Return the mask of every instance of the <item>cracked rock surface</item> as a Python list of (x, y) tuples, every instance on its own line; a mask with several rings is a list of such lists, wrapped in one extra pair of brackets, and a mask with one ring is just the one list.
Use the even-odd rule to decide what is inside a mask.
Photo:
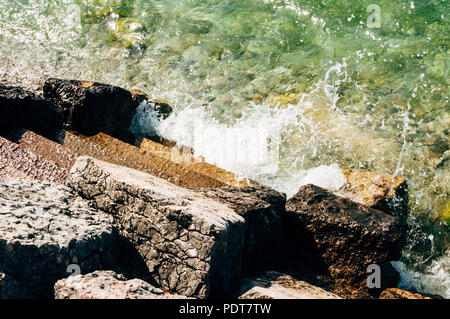
[(165, 290), (188, 296), (204, 298), (222, 296), (237, 288), (242, 270), (242, 256), (245, 227), (245, 219), (225, 204), (188, 189), (184, 189), (154, 176), (124, 167), (115, 165), (88, 157), (79, 157), (73, 167), (67, 184), (84, 197), (91, 200), (95, 206), (113, 215), (120, 228), (122, 235), (131, 241), (144, 260), (150, 273), (157, 284)]
[(186, 297), (178, 295), (172, 295), (161, 290), (140, 279), (127, 280), (124, 276), (113, 271), (97, 271), (84, 275), (69, 276), (71, 277), (60, 280), (55, 284), (55, 298), (58, 299), (186, 299)]
[(29, 290), (32, 295), (38, 298), (48, 298), (52, 296), (53, 285), (55, 281), (67, 276), (66, 269), (69, 264), (77, 264), (83, 273), (99, 269), (114, 264), (115, 260), (114, 250), (118, 240), (118, 230), (111, 217), (90, 207), (87, 202), (78, 197), (67, 187), (48, 183), (18, 179), (5, 179), (0, 181), (0, 272), (4, 272), (25, 288)]

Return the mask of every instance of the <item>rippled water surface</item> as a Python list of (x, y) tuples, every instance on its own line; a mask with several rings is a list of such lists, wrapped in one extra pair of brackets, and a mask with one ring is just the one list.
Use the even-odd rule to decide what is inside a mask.
[[(402, 272), (402, 286), (412, 286), (421, 291), (450, 297), (450, 266), (448, 225), (450, 221), (449, 118), (448, 86), (449, 76), (448, 33), (449, 1), (325, 0), (160, 0), (0, 0), (0, 81), (35, 87), (49, 76), (99, 81), (142, 90), (173, 105), (176, 112), (161, 124), (159, 129), (162, 134), (194, 148), (209, 161), (272, 186), (291, 195), (303, 184), (311, 182), (328, 187), (338, 187), (341, 182), (340, 169), (351, 167), (404, 176), (408, 179), (411, 195), (411, 228), (402, 261), (395, 266)], [(225, 136), (240, 135), (257, 135), (265, 141), (270, 140), (270, 150), (251, 161), (232, 161), (211, 151), (211, 144), (235, 154), (237, 158), (249, 151), (244, 142), (230, 149), (230, 141)], [(380, 28), (371, 25), (369, 5), (376, 3), (380, 9)], [(198, 134), (199, 129), (212, 134)]]

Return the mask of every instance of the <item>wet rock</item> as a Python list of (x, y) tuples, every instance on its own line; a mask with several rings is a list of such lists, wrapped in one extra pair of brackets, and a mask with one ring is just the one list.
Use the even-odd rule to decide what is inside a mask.
[[(305, 263), (326, 275), (330, 275), (338, 286), (351, 287), (356, 291), (360, 289), (362, 294), (368, 291), (366, 280), (369, 275), (366, 268), (373, 263), (381, 266), (381, 286), (385, 288), (395, 286), (398, 280), (398, 275), (390, 264), (390, 261), (398, 260), (401, 255), (401, 250), (404, 244), (406, 227), (401, 219), (335, 195), (319, 187), (312, 185), (307, 185), (300, 188), (297, 194), (287, 202), (286, 213), (283, 223), (286, 245), (285, 250), (289, 255), (288, 259), (294, 262)], [(373, 290), (372, 293), (379, 293), (379, 290)]]
[(53, 104), (39, 96), (35, 93), (18, 87), (5, 86), (0, 83), (0, 132), (7, 128), (17, 126), (26, 128), (47, 136), (51, 135), (54, 130), (62, 127), (62, 118), (55, 108)]
[(128, 141), (131, 138), (128, 129), (134, 116), (139, 103), (145, 99), (142, 93), (133, 93), (122, 88), (110, 85), (92, 82), (69, 80), (64, 80), (52, 78), (47, 80), (44, 85), (43, 90), (45, 98), (53, 102), (64, 120), (64, 128), (68, 130), (76, 131), (89, 136), (102, 132)]
[(140, 279), (127, 280), (124, 276), (113, 271), (97, 271), (84, 275), (71, 276), (68, 278), (60, 280), (54, 285), (55, 295), (55, 299), (186, 299), (186, 297), (178, 295), (172, 295), (161, 290)]
[(116, 221), (120, 226), (122, 235), (131, 241), (146, 263), (149, 271), (156, 283), (165, 290), (188, 296), (202, 297), (215, 297), (225, 295), (237, 288), (242, 266), (242, 254), (245, 226), (244, 219), (226, 205), (191, 190), (184, 189), (153, 176), (135, 170), (86, 157), (79, 157), (72, 170), (68, 184), (82, 196), (93, 201), (95, 206), (113, 215)]
[(337, 295), (303, 281), (298, 280), (288, 275), (272, 271), (268, 271), (259, 275), (259, 276), (242, 280), (239, 299), (342, 299)]
[(424, 296), (420, 294), (406, 291), (396, 288), (391, 288), (384, 290), (380, 295), (379, 299), (432, 299), (432, 298)]
[(344, 197), (361, 204), (384, 212), (394, 216), (401, 216), (406, 218), (409, 210), (408, 202), (409, 198), (405, 179), (400, 177), (389, 175), (385, 175), (363, 170), (348, 169), (343, 172), (347, 179), (347, 183), (339, 190), (335, 193), (340, 196)]
[(237, 188), (203, 189), (199, 188), (193, 189), (209, 198), (217, 200), (226, 204), (230, 207), (237, 213), (244, 218), (246, 227), (243, 252), (243, 274), (250, 274), (276, 267), (279, 263), (280, 246), (282, 245), (282, 238), (281, 217), (285, 210), (286, 196), (265, 186), (250, 186), (237, 189)]
[(12, 278), (35, 298), (51, 298), (53, 293), (53, 286), (56, 281), (67, 276), (67, 265), (74, 264), (79, 266), (82, 273), (89, 272), (111, 266), (116, 262), (115, 257), (118, 238), (118, 230), (111, 217), (90, 207), (87, 202), (77, 197), (67, 187), (46, 183), (34, 182), (17, 179), (8, 179), (0, 181), (0, 271)]
[(171, 114), (173, 110), (172, 108), (166, 101), (157, 99), (153, 99), (148, 95), (145, 93), (135, 89), (131, 89), (130, 91), (132, 94), (132, 98), (135, 104), (139, 106), (142, 102), (146, 102), (151, 106), (152, 106), (155, 111), (160, 118), (165, 119)]

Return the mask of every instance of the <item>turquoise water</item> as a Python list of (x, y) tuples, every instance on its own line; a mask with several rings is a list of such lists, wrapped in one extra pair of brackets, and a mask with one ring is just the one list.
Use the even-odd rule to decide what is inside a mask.
[[(395, 265), (403, 272), (403, 285), (412, 285), (418, 290), (450, 297), (450, 267), (449, 234), (445, 221), (450, 219), (448, 211), (450, 187), (449, 148), (450, 109), (448, 100), (449, 62), (448, 49), (449, 1), (363, 1), (287, 0), (283, 1), (255, 0), (226, 1), (176, 0), (0, 0), (0, 81), (38, 87), (47, 76), (99, 81), (142, 90), (173, 105), (176, 113), (161, 124), (160, 133), (195, 148), (198, 153), (221, 166), (270, 185), (291, 195), (304, 183), (313, 182), (330, 187), (339, 186), (341, 168), (362, 168), (406, 177), (410, 186), (412, 211), (410, 220), (411, 228), (401, 264)], [(270, 140), (277, 150), (258, 162), (231, 162), (210, 151), (211, 143), (226, 147), (231, 143), (223, 137), (232, 128), (245, 135), (257, 132), (258, 136)], [(372, 25), (370, 4), (377, 4), (380, 9), (380, 28)], [(203, 129), (214, 128), (213, 140), (195, 134), (198, 127)], [(238, 154), (249, 152), (247, 148), (238, 146), (233, 150)]]

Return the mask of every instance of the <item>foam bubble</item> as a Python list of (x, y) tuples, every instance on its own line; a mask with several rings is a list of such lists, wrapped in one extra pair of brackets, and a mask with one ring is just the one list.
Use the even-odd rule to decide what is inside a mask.
[(450, 279), (449, 275), (450, 271), (450, 248), (444, 255), (434, 261), (422, 272), (417, 272), (406, 267), (404, 263), (400, 261), (392, 262), (393, 267), (400, 273), (400, 281), (398, 287), (402, 289), (413, 289), (423, 293), (434, 294), (438, 294), (445, 298), (450, 298)]

